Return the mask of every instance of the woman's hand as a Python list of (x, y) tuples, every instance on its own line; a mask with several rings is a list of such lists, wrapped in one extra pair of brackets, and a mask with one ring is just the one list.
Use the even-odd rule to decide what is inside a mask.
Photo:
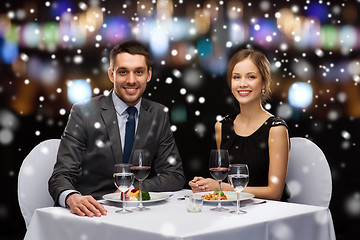
[(190, 181), (189, 180), (189, 185), (192, 189), (193, 192), (197, 192), (212, 191), (216, 190), (219, 186), (218, 182), (216, 180), (209, 178), (198, 177), (194, 177), (194, 179)]

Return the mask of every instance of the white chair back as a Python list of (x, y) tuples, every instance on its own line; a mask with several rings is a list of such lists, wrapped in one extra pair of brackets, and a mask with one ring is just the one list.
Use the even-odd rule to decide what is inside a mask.
[(289, 202), (328, 207), (330, 202), (332, 191), (332, 183), (331, 172), (325, 156), (321, 149), (313, 142), (305, 138), (298, 137), (290, 138), (291, 144), (289, 155), (289, 162), (286, 182), (291, 194), (290, 198), (288, 200)]
[(21, 166), (18, 177), (18, 199), (21, 211), (27, 228), (34, 212), (38, 208), (53, 206), (54, 202), (49, 193), (48, 188), (48, 181), (52, 173), (56, 158), (60, 141), (60, 139), (51, 139), (42, 142), (33, 148), (33, 149), (24, 160)]

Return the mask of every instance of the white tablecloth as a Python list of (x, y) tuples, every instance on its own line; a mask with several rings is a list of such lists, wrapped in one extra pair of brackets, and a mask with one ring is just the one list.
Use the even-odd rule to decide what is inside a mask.
[[(58, 207), (45, 208), (36, 210), (26, 233), (25, 240), (55, 240), (59, 239), (74, 240), (138, 239), (145, 240), (178, 239), (215, 240), (242, 239), (253, 240), (335, 240), (335, 234), (331, 215), (328, 208), (272, 201), (268, 201), (264, 204), (254, 205), (249, 205), (243, 208), (248, 214), (236, 215), (226, 212), (216, 212), (209, 210), (216, 205), (205, 203), (201, 213), (187, 213), (184, 200), (177, 200), (177, 196), (183, 196), (189, 190), (177, 191), (170, 199), (149, 205), (151, 210), (143, 212), (135, 212), (128, 214), (116, 214), (117, 207), (104, 205), (108, 212), (107, 216), (89, 218), (75, 215), (70, 213), (69, 209)], [(231, 204), (227, 208), (235, 208)], [(259, 201), (257, 198), (250, 201)]]

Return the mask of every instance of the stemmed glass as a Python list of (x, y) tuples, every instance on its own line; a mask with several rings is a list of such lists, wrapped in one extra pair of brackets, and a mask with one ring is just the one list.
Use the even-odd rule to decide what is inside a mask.
[(228, 209), (221, 206), (221, 182), (227, 177), (229, 170), (229, 155), (227, 150), (223, 149), (215, 149), (211, 151), (209, 161), (209, 167), (210, 173), (214, 179), (218, 181), (219, 183), (219, 191), (218, 204), (216, 208), (210, 209), (212, 210), (219, 211), (219, 212), (228, 210)]
[(240, 193), (247, 185), (249, 181), (249, 175), (248, 166), (245, 164), (233, 164), (231, 165), (230, 166), (230, 171), (228, 176), (228, 180), (232, 188), (233, 188), (237, 195), (237, 207), (235, 211), (232, 211), (229, 213), (242, 214), (247, 212), (243, 210), (240, 210)]
[(137, 208), (134, 210), (142, 211), (146, 210), (150, 210), (150, 208), (147, 208), (143, 206), (142, 201), (142, 183), (144, 179), (146, 179), (150, 172), (151, 168), (151, 162), (149, 156), (149, 152), (145, 150), (141, 149), (137, 149), (139, 150), (134, 150), (132, 157), (132, 165), (131, 170), (134, 174), (135, 178), (139, 181), (139, 191), (140, 195), (139, 204)]
[(134, 174), (131, 172), (130, 167), (131, 169), (131, 164), (115, 164), (114, 169), (113, 177), (115, 186), (122, 192), (123, 196), (123, 207), (119, 210), (115, 211), (118, 213), (123, 213), (121, 214), (133, 212), (131, 210), (125, 209), (125, 201), (126, 203), (125, 193), (130, 187), (133, 184), (134, 180)]

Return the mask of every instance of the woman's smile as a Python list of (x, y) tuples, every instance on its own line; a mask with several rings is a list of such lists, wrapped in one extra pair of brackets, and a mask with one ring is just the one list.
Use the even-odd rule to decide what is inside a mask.
[(239, 90), (238, 92), (241, 97), (245, 97), (249, 95), (252, 91), (250, 90)]

